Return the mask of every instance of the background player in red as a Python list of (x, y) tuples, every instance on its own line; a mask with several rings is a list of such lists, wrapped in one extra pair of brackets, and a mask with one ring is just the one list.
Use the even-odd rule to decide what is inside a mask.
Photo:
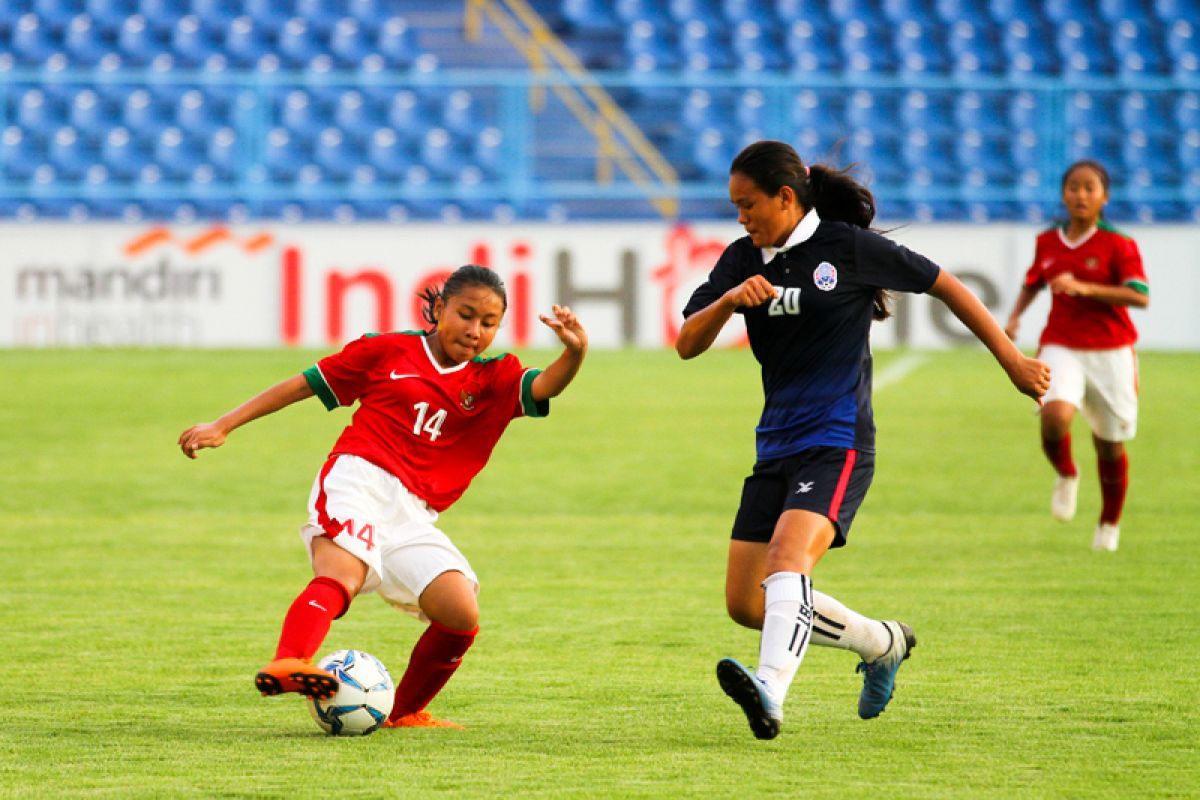
[(484, 465), (509, 422), (517, 416), (541, 417), (549, 413), (549, 399), (560, 394), (575, 376), (587, 352), (587, 334), (568, 307), (552, 306), (553, 316), (540, 316), (565, 345), (562, 354), (543, 371), (523, 367), (514, 355), (482, 356), (494, 339), (507, 307), (505, 287), (494, 271), (469, 264), (455, 271), (440, 291), (426, 290), (424, 313), (432, 331), (366, 335), (302, 373), (268, 389), (213, 422), (194, 426), (181, 433), (179, 447), (192, 459), (201, 448), (220, 446), (235, 428), (316, 394), (329, 409), (360, 403), (316, 479), (309, 501), (309, 522), (300, 531), (308, 547), (315, 576), (288, 609), (274, 659), (256, 674), (255, 685), (264, 695), (294, 692), (313, 697), (330, 697), (338, 687), (334, 677), (311, 663), (334, 620), (345, 613), (355, 595), (377, 591), (386, 601), (429, 622), (398, 685), (387, 727), (460, 727), (431, 717), (425, 708), (451, 677), (478, 631), (477, 578), (466, 559), (435, 524), (439, 512), (453, 504)]
[(1075, 514), (1079, 477), (1071, 452), (1070, 427), (1077, 409), (1082, 409), (1093, 432), (1103, 503), (1092, 546), (1097, 550), (1117, 550), (1120, 518), (1128, 486), (1128, 463), (1124, 442), (1135, 436), (1137, 413), (1137, 364), (1134, 346), (1138, 335), (1126, 308), (1149, 305), (1149, 289), (1137, 243), (1103, 221), (1102, 211), (1109, 198), (1110, 178), (1104, 166), (1088, 159), (1071, 165), (1062, 178), (1062, 199), (1069, 216), (1067, 223), (1039, 234), (1034, 259), (1005, 328), (1010, 337), (1016, 337), (1020, 317), (1043, 287), (1049, 286), (1052, 293), (1051, 311), (1040, 339), (1039, 357), (1052, 366), (1052, 382), (1040, 414), (1043, 450), (1058, 474), (1050, 505), (1053, 517), (1068, 522)]

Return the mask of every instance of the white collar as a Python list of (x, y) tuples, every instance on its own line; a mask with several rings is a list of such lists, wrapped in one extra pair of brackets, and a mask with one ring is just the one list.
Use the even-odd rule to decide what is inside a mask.
[(1070, 249), (1075, 249), (1081, 246), (1089, 240), (1098, 230), (1098, 226), (1094, 226), (1076, 240), (1072, 241), (1067, 238), (1065, 228), (1061, 227), (1057, 228), (1058, 234), (1061, 242)]
[(764, 264), (769, 263), (775, 256), (792, 248), (809, 239), (815, 232), (821, 221), (815, 209), (810, 209), (795, 227), (782, 247), (768, 247), (760, 248)]
[(434, 355), (428, 343), (428, 336), (423, 335), (421, 338), (427, 356), (431, 364), (439, 374), (443, 375), (459, 371), (467, 366), (470, 362), (469, 360), (448, 368), (442, 367)]

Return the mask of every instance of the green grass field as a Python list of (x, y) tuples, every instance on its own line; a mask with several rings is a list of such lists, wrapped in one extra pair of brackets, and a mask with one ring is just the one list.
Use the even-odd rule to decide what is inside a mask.
[[(937, 353), (875, 397), (880, 449), (876, 481), (845, 550), (832, 552), (816, 571), (816, 586), (866, 614), (895, 616), (912, 624), (921, 639), (887, 714), (869, 723), (856, 718), (856, 658), (845, 652), (811, 647), (787, 701), (784, 733), (771, 743), (753, 740), (742, 716), (717, 688), (712, 668), (722, 655), (755, 661), (758, 636), (726, 620), (722, 596), (727, 530), (753, 456), (752, 430), (759, 404), (756, 367), (746, 352), (714, 352), (686, 365), (668, 352), (595, 352), (547, 421), (516, 421), (468, 495), (441, 520), (482, 577), (482, 635), (433, 710), (467, 730), (383, 731), (360, 740), (323, 736), (296, 697), (261, 699), (252, 687), (252, 674), (272, 653), (282, 615), (310, 574), (297, 534), (311, 480), (349, 412), (326, 413), (315, 399), (243, 428), (222, 448), (190, 463), (174, 447), (178, 433), (309, 365), (318, 354), (299, 351), (203, 352), (179, 351), (0, 352), (7, 400), (0, 407), (0, 588), (5, 665), (0, 696), (0, 798), (605, 797), (1178, 797), (1200, 795), (1200, 535), (1200, 354), (1143, 354), (1141, 433), (1131, 445), (1132, 485), (1117, 554), (1089, 550), (1099, 500), (1087, 430), (1076, 420), (1076, 455), (1085, 476), (1077, 521), (1056, 524), (1047, 513), (1052, 475), (1038, 449), (1033, 403), (1015, 393), (983, 350)], [(323, 650), (358, 647), (379, 655), (399, 676), (420, 625), (366, 596), (334, 627)], [(877, 371), (903, 354), (884, 352)]]

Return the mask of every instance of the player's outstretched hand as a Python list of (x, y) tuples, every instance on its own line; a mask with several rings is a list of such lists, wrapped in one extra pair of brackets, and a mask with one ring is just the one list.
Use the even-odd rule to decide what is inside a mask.
[(1040, 406), (1043, 397), (1048, 390), (1050, 385), (1051, 371), (1050, 366), (1037, 359), (1022, 355), (1017, 363), (1009, 373), (1010, 378), (1018, 390), (1036, 400)]
[(539, 315), (539, 319), (555, 333), (566, 348), (577, 353), (585, 351), (587, 347), (588, 341), (586, 332), (577, 318), (568, 306), (552, 305), (553, 316)]
[(183, 453), (190, 458), (195, 459), (197, 450), (205, 448), (213, 448), (221, 446), (225, 441), (227, 433), (214, 423), (205, 423), (188, 428), (180, 435), (178, 443)]

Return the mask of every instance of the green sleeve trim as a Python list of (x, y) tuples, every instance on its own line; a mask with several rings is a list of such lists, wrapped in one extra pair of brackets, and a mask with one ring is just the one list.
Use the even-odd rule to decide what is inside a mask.
[(1147, 296), (1149, 295), (1149, 287), (1147, 283), (1136, 279), (1126, 281), (1124, 285), (1135, 290), (1137, 292)]
[(550, 413), (550, 404), (548, 399), (540, 401), (534, 399), (532, 393), (532, 385), (535, 378), (540, 374), (541, 370), (531, 368), (524, 373), (521, 382), (520, 399), (525, 416), (536, 418), (545, 417)]
[(317, 365), (313, 365), (302, 373), (310, 387), (328, 410), (332, 410), (339, 407), (339, 402), (322, 375)]

